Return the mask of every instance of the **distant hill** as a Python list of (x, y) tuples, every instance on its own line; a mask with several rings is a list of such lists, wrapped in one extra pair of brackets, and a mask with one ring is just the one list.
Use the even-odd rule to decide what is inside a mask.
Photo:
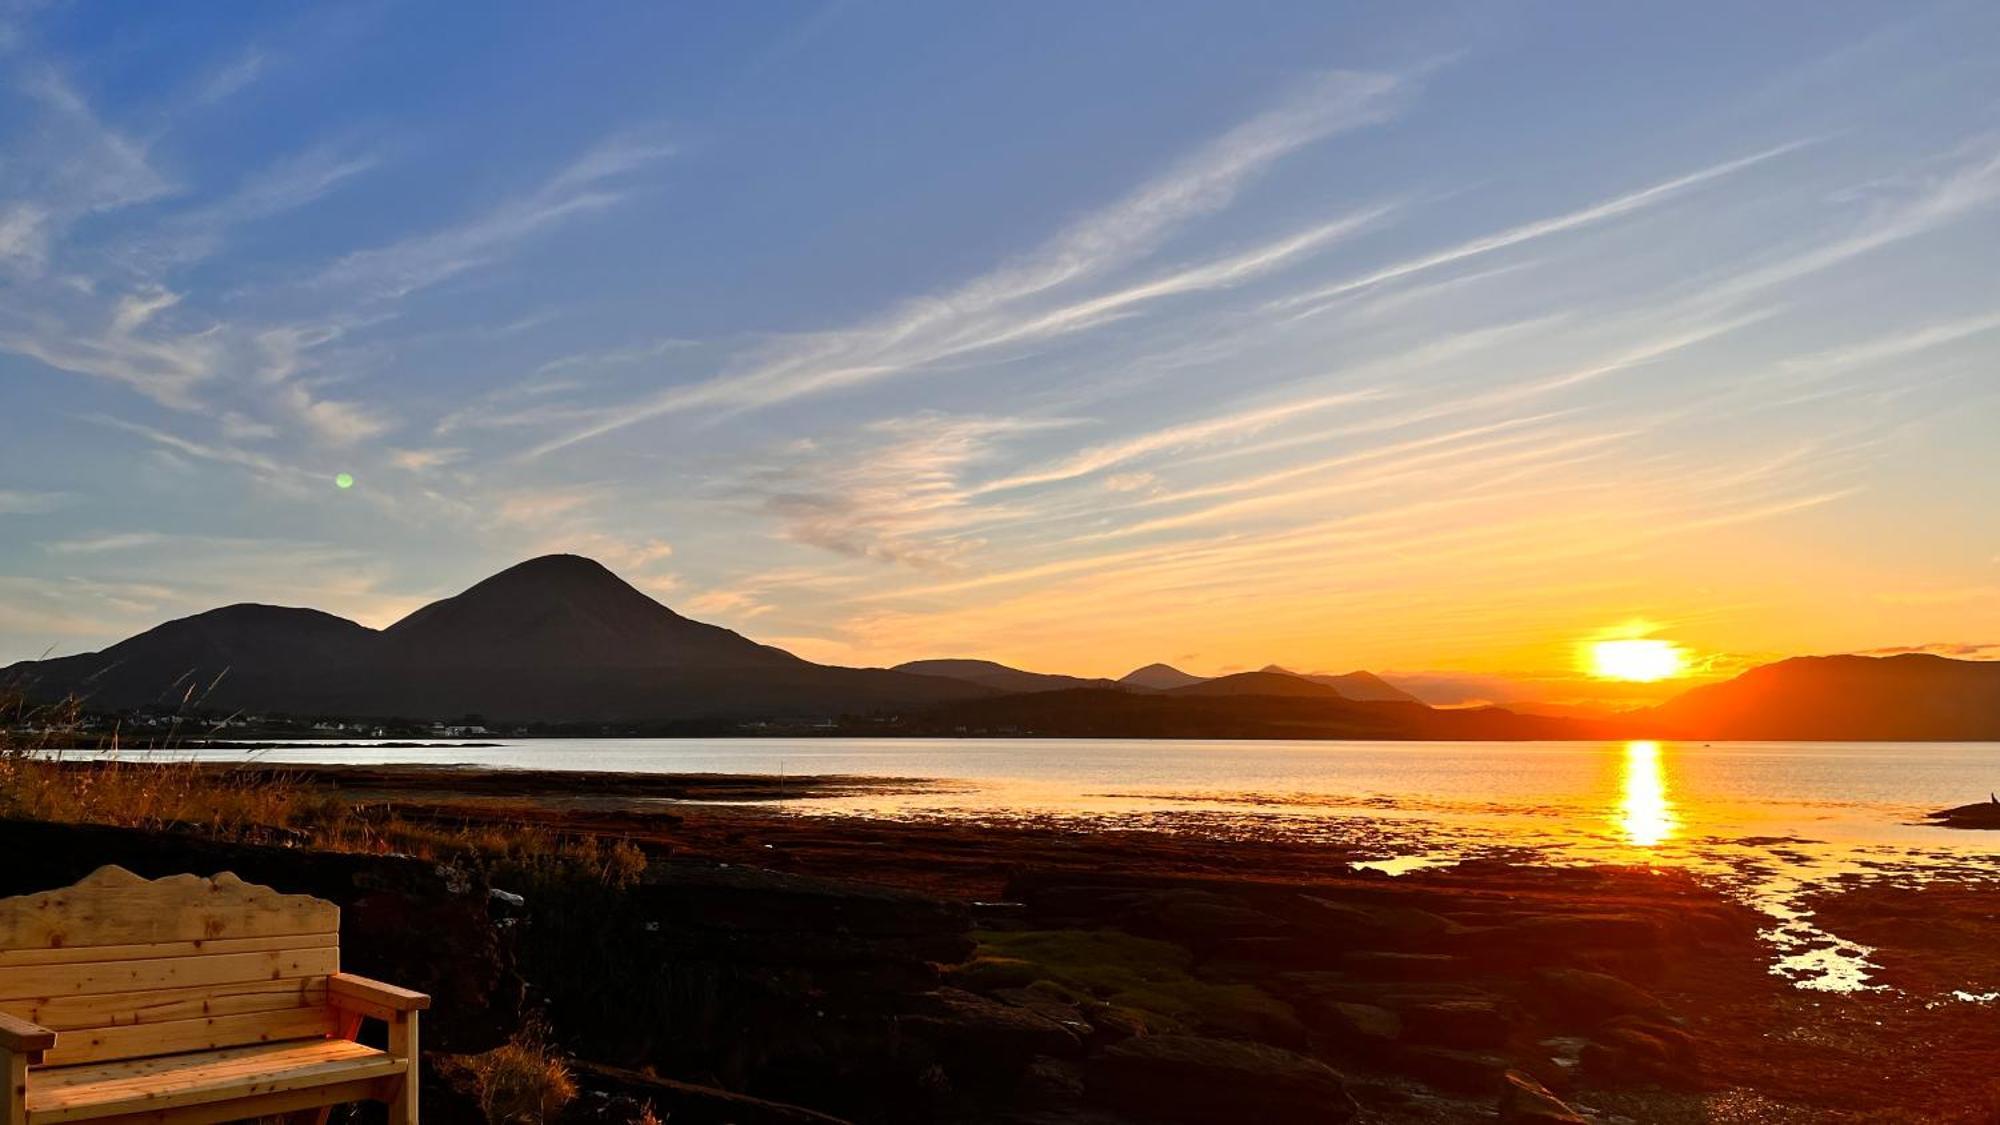
[(162, 624), (99, 652), (16, 664), (0, 672), (0, 683), (21, 684), (45, 698), (77, 693), (104, 707), (123, 708), (153, 704), (172, 705), (209, 699), (294, 698), (298, 688), (366, 661), (380, 635), (360, 624), (317, 610), (244, 603), (231, 605)]
[(381, 632), (314, 610), (238, 605), (167, 623), (97, 653), (12, 665), (0, 677), (44, 699), (74, 693), (107, 710), (179, 701), (193, 683), (210, 710), (360, 717), (451, 718), (472, 714), (503, 721), (658, 721), (720, 717), (799, 718), (922, 707), (995, 693), (974, 683), (884, 670), (819, 666), (726, 629), (681, 617), (589, 559), (561, 555), (529, 560), (456, 595), (425, 606)]
[(1033, 692), (1093, 687), (1114, 688), (1119, 686), (1116, 681), (1031, 672), (990, 661), (971, 659), (931, 659), (907, 662), (893, 667), (892, 671), (939, 677), (973, 683), (1007, 692)]
[(1265, 667), (1262, 671), (1293, 675), (1312, 682), (1335, 688), (1346, 698), (1358, 701), (1396, 701), (1417, 703), (1423, 701), (1370, 672), (1360, 670), (1340, 675), (1297, 673), (1274, 664)]
[(784, 650), (756, 643), (728, 629), (685, 618), (620, 579), (596, 561), (573, 555), (551, 555), (523, 562), (478, 583), (462, 593), (422, 607), (382, 631), (382, 650), (396, 665), (420, 668), (694, 668), (795, 669), (806, 662)]
[(2000, 662), (1955, 660), (1927, 654), (1905, 654), (1886, 657), (1847, 655), (1793, 658), (1752, 669), (1728, 681), (1695, 688), (1660, 706), (1619, 719), (1661, 736), (1709, 739), (1780, 739), (1877, 741), (1930, 740), (2000, 741)]
[(1155, 663), (1141, 667), (1119, 678), (1118, 683), (1148, 690), (1167, 690), (1203, 682), (1205, 678), (1195, 676), (1163, 663)]
[(1197, 682), (1166, 690), (1164, 694), (1182, 696), (1253, 696), (1340, 699), (1345, 697), (1336, 689), (1286, 672), (1266, 670), (1233, 674)]
[(1406, 702), (1357, 702), (1339, 698), (1329, 687), (1305, 683), (1311, 694), (1294, 695), (1076, 690), (1010, 695), (958, 702), (908, 714), (879, 732), (920, 735), (1011, 736), (1098, 738), (1480, 740), (1591, 738), (1597, 735), (1565, 720), (1520, 716), (1495, 708), (1440, 710)]
[(1278, 667), (1208, 679), (1155, 663), (1113, 682), (1030, 672), (984, 660), (917, 661), (892, 670), (821, 666), (729, 630), (681, 616), (589, 559), (557, 554), (521, 563), (378, 631), (317, 610), (241, 603), (170, 621), (95, 653), (19, 663), (0, 670), (0, 682), (46, 700), (74, 694), (107, 711), (151, 705), (316, 717), (442, 719), (478, 714), (496, 722), (607, 723), (824, 719), (865, 714), (877, 733), (1020, 733), (1046, 735), (1203, 738), (1622, 738), (2000, 741), (2000, 664), (1926, 655), (1803, 657), (1756, 668), (1726, 682), (1698, 687), (1652, 709), (1585, 718), (1489, 708), (1431, 709), (1369, 673), (1300, 676)]

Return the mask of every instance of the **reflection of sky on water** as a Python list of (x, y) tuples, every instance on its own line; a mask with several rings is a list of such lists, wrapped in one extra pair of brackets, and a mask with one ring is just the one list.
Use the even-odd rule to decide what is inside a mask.
[[(1780, 971), (1820, 987), (1853, 987), (1865, 981), (1867, 951), (1816, 931), (1797, 903), (1837, 874), (1908, 878), (1950, 870), (2000, 878), (1992, 837), (1915, 824), (1924, 811), (1965, 802), (1991, 789), (2000, 770), (2000, 744), (1922, 744), (1587, 742), (1467, 743), (929, 739), (685, 739), (681, 740), (525, 740), (484, 747), (342, 747), (296, 744), (252, 755), (262, 762), (428, 763), (502, 768), (864, 776), (931, 780), (835, 797), (767, 802), (789, 812), (1192, 832), (1228, 838), (1282, 838), (1338, 846), (1380, 870), (1405, 871), (1480, 854), (1532, 855), (1547, 862), (1639, 863), (1683, 867), (1723, 879), (1772, 917)], [(217, 750), (195, 756), (241, 762), (243, 750)]]

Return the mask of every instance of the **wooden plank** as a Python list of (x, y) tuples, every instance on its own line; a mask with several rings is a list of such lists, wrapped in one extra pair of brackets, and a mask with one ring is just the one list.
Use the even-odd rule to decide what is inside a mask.
[(125, 1107), (133, 1099), (144, 1099), (157, 1106), (180, 1104), (209, 1092), (268, 1092), (321, 1082), (401, 1073), (402, 1063), (382, 1051), (349, 1042), (322, 1040), (224, 1049), (212, 1052), (34, 1071), (30, 1103), (33, 1109), (54, 1112), (89, 1106)]
[(210, 1016), (326, 1006), (328, 995), (324, 978), (306, 977), (151, 990), (0, 1001), (0, 1014), (10, 1014), (55, 1031), (166, 1022)]
[(131, 1059), (182, 1052), (206, 1051), (247, 1044), (325, 1037), (333, 1032), (332, 1010), (302, 1008), (276, 1012), (261, 1012), (113, 1028), (77, 1030), (63, 1034), (56, 1047), (45, 1055), (45, 1065), (55, 1067), (107, 1060)]
[(419, 1118), (418, 1096), (419, 1092), (420, 1061), (419, 1011), (412, 1010), (388, 1024), (387, 1048), (390, 1055), (406, 1063), (408, 1069), (387, 1089), (388, 1125), (417, 1125)]
[(28, 1067), (28, 1054), (0, 1049), (0, 1125), (27, 1125), (27, 1116), (25, 1101)]
[(322, 1039), (233, 1047), (203, 1053), (160, 1056), (33, 1071), (33, 1080), (38, 1104), (69, 1104), (83, 1095), (67, 1092), (85, 1088), (106, 1096), (122, 1089), (177, 1089), (235, 1077), (393, 1057), (380, 1050), (349, 1041)]
[(386, 1092), (384, 1085), (395, 1078), (364, 1078), (316, 1085), (247, 1097), (192, 1103), (179, 1106), (113, 1113), (78, 1110), (47, 1112), (30, 1109), (27, 1116), (28, 1125), (57, 1125), (62, 1122), (89, 1120), (109, 1125), (206, 1125), (271, 1117), (311, 1108), (368, 1100), (381, 1100)]
[(0, 900), (0, 949), (45, 948), (207, 940), (338, 931), (338, 908), (331, 903), (303, 895), (286, 895), (267, 887), (247, 883), (227, 872), (208, 878), (185, 874), (147, 881), (122, 868), (107, 865), (72, 887)]
[(350, 1001), (364, 1001), (379, 1008), (397, 1011), (416, 1011), (428, 1009), (431, 1001), (429, 995), (348, 973), (336, 973), (327, 980), (329, 990), (337, 998), (336, 1002), (344, 1005)]
[(0, 1048), (18, 1054), (29, 1055), (44, 1051), (54, 1045), (56, 1038), (52, 1029), (28, 1017), (0, 1011)]
[(0, 968), (27, 965), (45, 965), (144, 959), (339, 946), (338, 934), (327, 933), (291, 934), (260, 937), (114, 945), (19, 949), (0, 949)]
[(109, 993), (327, 976), (338, 970), (338, 951), (325, 946), (301, 949), (110, 962), (0, 968), (0, 1001)]

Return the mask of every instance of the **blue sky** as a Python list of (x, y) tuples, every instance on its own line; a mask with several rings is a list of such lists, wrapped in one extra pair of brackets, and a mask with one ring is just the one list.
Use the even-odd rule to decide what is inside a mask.
[(344, 5), (104, 3), (0, 8), (0, 658), (78, 651), (228, 600), (315, 605), (378, 625), (524, 556), (560, 549), (592, 554), (675, 607), (821, 659), (870, 664), (957, 654), (1098, 674), (1161, 658), (1207, 672), (1265, 664), (1435, 673), (1441, 696), (1564, 695), (1578, 639), (1647, 631), (1682, 642), (1720, 669), (1775, 653), (2000, 642), (2000, 67), (2000, 10), (1990, 5), (1184, 4)]

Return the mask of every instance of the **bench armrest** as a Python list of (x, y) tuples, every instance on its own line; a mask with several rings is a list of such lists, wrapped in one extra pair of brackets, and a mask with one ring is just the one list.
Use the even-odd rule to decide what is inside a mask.
[(328, 978), (329, 1001), (333, 1006), (370, 1015), (380, 1012), (404, 1013), (429, 1009), (430, 997), (425, 994), (397, 987), (354, 974), (336, 973)]
[(0, 1049), (15, 1054), (37, 1054), (52, 1049), (56, 1045), (57, 1036), (56, 1032), (6, 1013), (0, 1013)]

